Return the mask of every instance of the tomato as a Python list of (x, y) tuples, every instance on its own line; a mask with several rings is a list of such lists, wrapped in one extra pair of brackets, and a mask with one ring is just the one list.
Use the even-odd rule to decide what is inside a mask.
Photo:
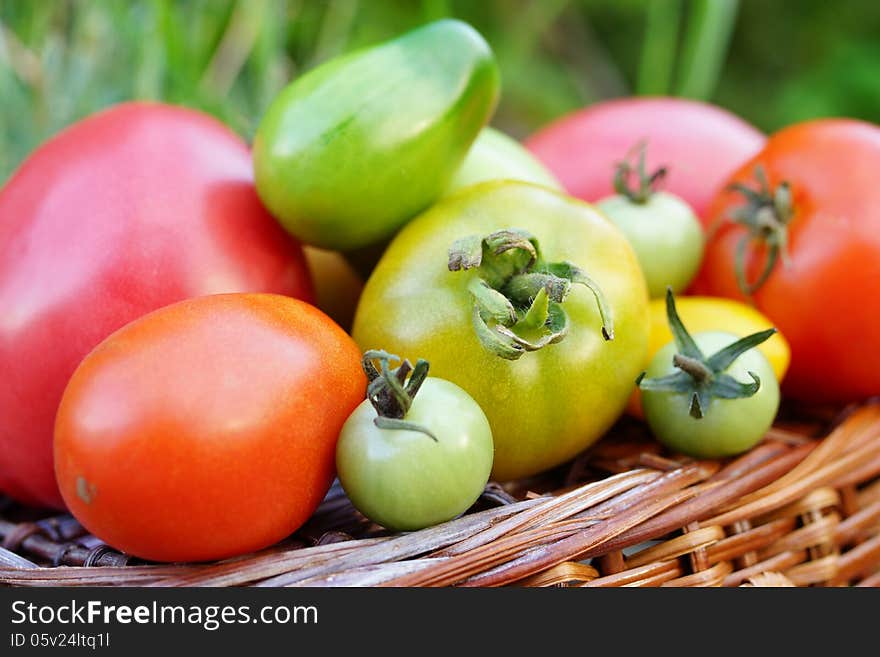
[(306, 246), (304, 251), (315, 290), (315, 305), (327, 314), (346, 330), (350, 330), (354, 314), (364, 283), (362, 276), (358, 273), (343, 255), (337, 252)]
[(472, 145), (464, 161), (456, 172), (446, 190), (447, 195), (474, 184), (490, 180), (513, 179), (540, 184), (562, 191), (562, 186), (542, 163), (515, 139), (496, 129), (489, 127), (485, 127)]
[[(668, 287), (676, 294), (688, 287), (700, 266), (704, 241), (701, 225), (690, 207), (679, 197), (667, 192), (657, 191), (654, 187), (665, 175), (666, 170), (662, 168), (649, 175), (645, 163), (645, 148), (643, 144), (639, 150), (638, 163), (634, 166), (625, 159), (619, 164), (615, 176), (615, 194), (599, 201), (596, 205), (627, 237), (634, 249), (647, 282), (649, 294), (652, 298), (662, 297)], [(630, 179), (634, 173), (637, 179), (637, 188), (630, 188)]]
[[(336, 461), (340, 483), (355, 507), (374, 522), (392, 530), (416, 530), (450, 520), (464, 512), (476, 501), (488, 482), (493, 460), (493, 440), (488, 420), (479, 405), (464, 390), (447, 380), (427, 375), (428, 362), (420, 359), (413, 370), (408, 360), (395, 370), (389, 368), (388, 361), (398, 357), (380, 352), (367, 352), (366, 359), (377, 357), (384, 361), (382, 372), (367, 369), (374, 392), (355, 409), (344, 425), (337, 444)], [(391, 393), (390, 376), (406, 379), (409, 374), (403, 397), (406, 408)]]
[(494, 479), (508, 480), (536, 473), (566, 461), (600, 437), (620, 414), (644, 359), (648, 335), (646, 286), (634, 254), (625, 237), (591, 206), (542, 186), (512, 180), (477, 184), (440, 202), (408, 224), (391, 243), (364, 288), (355, 317), (353, 336), (364, 349), (382, 347), (399, 354), (418, 354), (430, 362), (434, 374), (455, 383), (471, 395), (487, 415), (495, 442)]
[(291, 233), (311, 245), (343, 251), (366, 247), (391, 237), (403, 223), (432, 203), (442, 193), (473, 142), (494, 111), (498, 95), (498, 71), (491, 48), (475, 30), (461, 21), (446, 19), (427, 24), (381, 44), (331, 60), (294, 81), (276, 97), (260, 123), (254, 143), (254, 164), (257, 188), (265, 204)]
[[(676, 299), (676, 309), (683, 323), (694, 332), (722, 331), (740, 337), (772, 328), (774, 324), (752, 306), (726, 298), (699, 296), (681, 296)], [(650, 333), (646, 367), (653, 359), (656, 353), (674, 339), (668, 323), (666, 301), (662, 299), (654, 299), (650, 301), (649, 311)], [(777, 382), (783, 381), (790, 362), (790, 348), (783, 334), (779, 330), (756, 348), (766, 357), (772, 368)], [(631, 397), (627, 409), (632, 416), (643, 417), (639, 392), (636, 387)]]
[(151, 103), (125, 103), (93, 115), (55, 136), (32, 153), (0, 191), (0, 472), (3, 490), (30, 503), (59, 507), (63, 504), (53, 475), (51, 442), (54, 417), (64, 386), (82, 357), (115, 329), (155, 308), (189, 297), (222, 292), (268, 291), (312, 299), (311, 284), (300, 244), (288, 237), (261, 205), (252, 184), (250, 154), (245, 143), (212, 117), (183, 108)]
[(630, 97), (596, 103), (560, 118), (529, 137), (524, 143), (554, 174), (570, 194), (587, 201), (594, 202), (613, 193), (612, 174), (617, 160), (636, 142), (646, 139), (649, 149), (648, 168), (669, 167), (665, 190), (683, 199), (704, 222), (711, 199), (733, 171), (762, 147), (765, 137), (756, 128), (720, 107), (688, 99), (665, 97)]
[(759, 350), (752, 348), (772, 336), (773, 328), (741, 338), (731, 333), (720, 331), (699, 332), (691, 336), (678, 319), (670, 293), (668, 301), (671, 329), (676, 338), (657, 352), (639, 383), (645, 417), (651, 430), (660, 442), (670, 449), (697, 458), (718, 458), (735, 455), (751, 448), (763, 437), (774, 421), (780, 402), (779, 386), (770, 363)]
[(749, 301), (778, 327), (791, 345), (791, 365), (783, 386), (785, 396), (811, 403), (847, 403), (880, 394), (880, 192), (875, 173), (880, 171), (880, 127), (863, 122), (843, 119), (827, 119), (796, 124), (771, 136), (765, 148), (731, 177), (730, 184), (737, 187), (717, 195), (711, 214), (716, 227), (707, 245), (705, 261), (695, 287), (703, 293)]
[(97, 537), (126, 553), (157, 561), (197, 561), (219, 559), (264, 548), (291, 534), (313, 513), (332, 483), (336, 442), (343, 423), (363, 397), (366, 381), (360, 366), (360, 350), (343, 330), (312, 305), (277, 294), (220, 294), (182, 301), (156, 310), (116, 331), (87, 355), (72, 376), (60, 403), (55, 434), (55, 464), (61, 493), (74, 516)]

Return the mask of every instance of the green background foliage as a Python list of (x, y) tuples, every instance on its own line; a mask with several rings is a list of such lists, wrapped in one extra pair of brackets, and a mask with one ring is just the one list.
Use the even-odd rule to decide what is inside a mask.
[(519, 138), (568, 111), (604, 98), (633, 94), (674, 94), (708, 100), (729, 108), (767, 132), (811, 117), (845, 115), (880, 122), (880, 10), (875, 0), (798, 0), (418, 0), (0, 0), (0, 181), (37, 145), (66, 124), (112, 103), (133, 98), (164, 100), (207, 110), (249, 140), (271, 98), (292, 78), (336, 54), (380, 41), (429, 20), (451, 15), (468, 21), (484, 34), (498, 56), (503, 82), (502, 99), (493, 124)]

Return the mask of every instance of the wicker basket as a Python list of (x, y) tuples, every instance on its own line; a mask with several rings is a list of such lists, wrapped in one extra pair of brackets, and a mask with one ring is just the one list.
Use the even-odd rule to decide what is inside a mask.
[(533, 479), (500, 486), (491, 483), (477, 504), (462, 517), (434, 528), (405, 534), (388, 534), (359, 515), (336, 486), (308, 524), (287, 540), (260, 553), (212, 564), (146, 564), (117, 553), (87, 534), (70, 516), (45, 517), (7, 502), (0, 512), (0, 584), (16, 586), (113, 585), (140, 586), (741, 586), (880, 586), (880, 403), (866, 403), (831, 418), (786, 411), (758, 447), (730, 461), (693, 461), (663, 452), (641, 424), (624, 419), (598, 444), (567, 465)]

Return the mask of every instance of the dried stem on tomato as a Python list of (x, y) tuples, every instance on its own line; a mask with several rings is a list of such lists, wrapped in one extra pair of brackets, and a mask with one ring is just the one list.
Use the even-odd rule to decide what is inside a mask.
[[(626, 197), (633, 203), (638, 204), (647, 203), (655, 192), (655, 188), (666, 175), (669, 170), (665, 167), (661, 167), (649, 174), (646, 165), (646, 143), (644, 140), (637, 143), (633, 150), (637, 150), (638, 154), (635, 164), (630, 162), (633, 156), (631, 151), (623, 161), (617, 163), (613, 180), (613, 186), (616, 193)], [(631, 179), (634, 174), (636, 178), (636, 187), (631, 187)]]
[[(390, 368), (390, 361), (401, 361), (398, 356), (379, 350), (368, 350), (363, 356), (362, 365), (368, 379), (367, 398), (378, 413), (373, 423), (379, 428), (395, 430), (408, 430), (423, 433), (437, 442), (436, 436), (426, 428), (416, 423), (409, 422), (404, 419), (411, 406), (413, 401), (428, 373), (429, 362), (420, 358), (414, 367), (407, 358), (395, 369)], [(377, 360), (381, 364), (379, 369), (373, 364)]]

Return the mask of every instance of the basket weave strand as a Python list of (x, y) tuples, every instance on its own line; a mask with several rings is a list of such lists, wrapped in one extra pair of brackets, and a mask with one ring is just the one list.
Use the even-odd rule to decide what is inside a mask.
[(284, 542), (256, 554), (211, 564), (146, 564), (117, 553), (90, 536), (70, 516), (38, 517), (10, 504), (0, 515), (0, 584), (16, 586), (115, 585), (140, 586), (678, 586), (880, 586), (880, 404), (867, 403), (853, 409), (830, 429), (815, 421), (779, 422), (757, 447), (728, 462), (691, 460), (662, 452), (639, 427), (622, 427), (566, 467), (527, 481), (490, 486), (477, 506), (458, 520), (408, 534), (389, 534), (355, 512), (337, 485), (307, 525)]

